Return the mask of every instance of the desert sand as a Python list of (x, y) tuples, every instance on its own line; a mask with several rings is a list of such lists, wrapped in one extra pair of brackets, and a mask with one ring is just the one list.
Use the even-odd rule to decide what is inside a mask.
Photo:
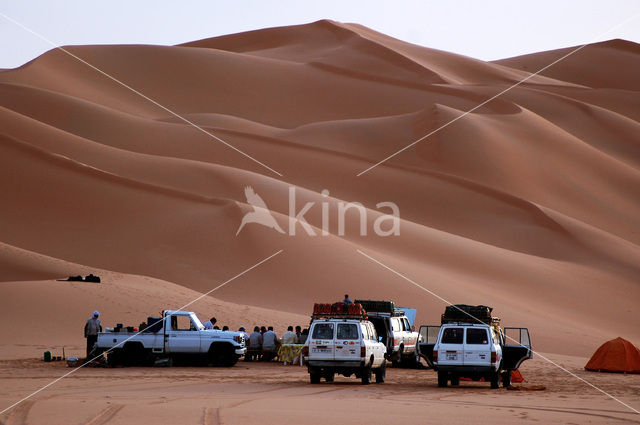
[[(438, 389), (435, 372), (424, 370), (389, 369), (385, 384), (364, 386), (352, 378), (337, 377), (333, 384), (309, 385), (306, 367), (261, 363), (240, 363), (232, 368), (210, 368), (204, 367), (83, 369), (0, 417), (6, 425), (29, 424), (104, 424), (115, 425), (135, 423), (164, 424), (276, 424), (289, 423), (324, 424), (328, 422), (394, 424), (399, 422), (451, 424), (469, 423), (486, 424), (542, 423), (549, 424), (607, 424), (638, 423), (637, 415), (621, 405), (606, 399), (599, 392), (558, 373), (555, 367), (539, 359), (526, 362), (522, 369), (527, 382), (517, 385), (521, 388), (546, 387), (543, 391), (510, 391), (506, 389), (490, 390), (487, 383), (463, 382), (459, 388)], [(69, 370), (60, 362), (46, 365), (38, 360), (0, 361), (0, 399), (5, 403), (13, 398), (13, 393), (31, 391), (34, 386), (44, 385)], [(580, 369), (586, 358), (544, 354), (627, 403), (637, 401), (640, 391), (637, 379), (630, 384), (630, 375), (590, 373)]]
[[(346, 291), (352, 298), (394, 299), (397, 304), (418, 308), (417, 324), (437, 324), (445, 303), (357, 252), (361, 250), (452, 303), (490, 304), (506, 326), (525, 326), (531, 330), (534, 349), (570, 359), (576, 372), (601, 343), (618, 335), (638, 344), (640, 340), (640, 118), (637, 71), (640, 64), (640, 46), (618, 39), (589, 46), (362, 175), (357, 174), (528, 76), (571, 50), (545, 52), (490, 62), (408, 44), (355, 24), (326, 21), (292, 27), (273, 28), (170, 46), (152, 45), (68, 46), (67, 50), (271, 168), (266, 168), (59, 50), (53, 50), (16, 69), (0, 70), (0, 358), (3, 408), (67, 369), (35, 363), (45, 348), (82, 353), (82, 325), (94, 308), (101, 311), (104, 325), (137, 324), (164, 308), (178, 308), (278, 251), (281, 253), (189, 307), (232, 327), (274, 324), (281, 332), (289, 324), (305, 324), (314, 301), (338, 301)], [(320, 407), (312, 400), (339, 401), (346, 416), (350, 399), (371, 404), (371, 417), (391, 420), (394, 414), (455, 411), (465, 418), (499, 411), (504, 424), (523, 414), (547, 423), (637, 421), (623, 407), (538, 359), (526, 366), (545, 370), (540, 381), (549, 388), (543, 395), (496, 393), (484, 389), (438, 392), (432, 371), (389, 371), (392, 386), (402, 393), (336, 384), (337, 387), (309, 387), (304, 370), (255, 366), (258, 377), (238, 366), (232, 370), (84, 370), (40, 394), (4, 423), (41, 422), (55, 414), (54, 423), (127, 423), (136, 408), (152, 410), (154, 397), (173, 397), (168, 410), (179, 418), (188, 410), (191, 423), (251, 423), (244, 414), (256, 403), (275, 422), (287, 404), (300, 405), (300, 416)], [(263, 198), (285, 235), (253, 223), (236, 235), (243, 215), (252, 210), (243, 191), (249, 185)], [(374, 219), (387, 212), (377, 208), (378, 202), (396, 202), (400, 211), (400, 235), (378, 236), (373, 231)], [(638, 405), (638, 376), (587, 375)], [(337, 231), (339, 202), (361, 202), (367, 210), (367, 236), (361, 236), (359, 214), (349, 211), (343, 236)], [(298, 223), (290, 236), (289, 190), (295, 188), (297, 214), (307, 201), (315, 203), (304, 217), (318, 234), (310, 237)], [(103, 277), (103, 284), (56, 282), (69, 275), (93, 273)], [(390, 408), (388, 417), (375, 412), (376, 399)], [(103, 414), (81, 406), (98, 400)], [(104, 395), (127, 400), (109, 407)], [(399, 384), (408, 375), (415, 393)], [(328, 218), (329, 235), (322, 236), (323, 218)], [(176, 395), (165, 386), (180, 382)]]

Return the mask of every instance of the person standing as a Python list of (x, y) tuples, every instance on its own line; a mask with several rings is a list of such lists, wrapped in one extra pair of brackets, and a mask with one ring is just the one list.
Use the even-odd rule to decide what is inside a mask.
[(302, 330), (301, 326), (297, 325), (295, 328), (296, 339), (295, 343), (297, 344), (301, 344), (301, 340)]
[(94, 346), (97, 341), (98, 333), (102, 332), (102, 328), (101, 323), (99, 319), (99, 313), (97, 310), (93, 312), (93, 316), (87, 320), (84, 330), (84, 335), (87, 340), (86, 351), (86, 358), (88, 359), (92, 350)]

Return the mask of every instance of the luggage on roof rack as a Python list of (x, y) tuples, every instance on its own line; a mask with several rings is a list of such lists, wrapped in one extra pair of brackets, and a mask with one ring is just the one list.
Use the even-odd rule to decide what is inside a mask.
[(396, 311), (395, 306), (393, 301), (387, 301), (365, 300), (355, 300), (355, 303), (361, 304), (364, 309), (368, 312), (377, 312), (388, 313), (392, 314)]
[(441, 317), (441, 322), (442, 324), (454, 322), (479, 323), (492, 324), (494, 320), (491, 315), (493, 308), (491, 307), (480, 305), (476, 306), (461, 304), (457, 304), (455, 305), (450, 305), (445, 308), (445, 312)]
[(312, 316), (312, 319), (327, 318), (343, 318), (366, 319), (366, 312), (359, 303), (348, 304), (341, 302), (335, 303), (315, 303)]

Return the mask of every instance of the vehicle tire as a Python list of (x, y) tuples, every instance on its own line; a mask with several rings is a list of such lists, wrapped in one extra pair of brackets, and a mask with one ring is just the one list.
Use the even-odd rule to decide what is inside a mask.
[(229, 366), (233, 366), (238, 362), (240, 357), (239, 356), (234, 353), (236, 352), (232, 353), (232, 357), (229, 362), (228, 365)]
[(372, 370), (371, 367), (366, 366), (362, 369), (361, 374), (361, 381), (363, 385), (367, 385), (371, 383), (372, 374)]
[(321, 379), (321, 374), (318, 372), (313, 371), (315, 372), (310, 371), (309, 373), (310, 381), (311, 384), (319, 384)]
[(122, 351), (122, 362), (129, 366), (139, 365), (144, 364), (147, 357), (147, 353), (142, 343), (138, 342), (129, 342), (124, 344)]
[(234, 365), (237, 361), (237, 357), (232, 346), (226, 343), (218, 343), (210, 345), (209, 354), (209, 361), (213, 366), (222, 367), (230, 367)]
[(447, 387), (448, 378), (448, 374), (447, 373), (442, 371), (438, 371), (438, 387)]
[(115, 349), (107, 353), (107, 363), (108, 365), (113, 367), (122, 364), (122, 358), (121, 349)]
[(502, 383), (505, 388), (510, 386), (511, 384), (511, 371), (509, 370), (502, 374)]
[(326, 371), (324, 375), (325, 380), (327, 383), (331, 383), (334, 382), (335, 373), (332, 371)]
[(460, 383), (460, 376), (456, 375), (453, 375), (451, 378), (451, 385), (454, 386), (458, 386)]
[(490, 379), (491, 387), (492, 389), (496, 389), (499, 388), (500, 380), (500, 376), (499, 372), (495, 372), (491, 375)]
[(375, 371), (375, 377), (376, 383), (384, 383), (386, 376), (386, 361), (383, 361), (382, 365), (377, 369)]

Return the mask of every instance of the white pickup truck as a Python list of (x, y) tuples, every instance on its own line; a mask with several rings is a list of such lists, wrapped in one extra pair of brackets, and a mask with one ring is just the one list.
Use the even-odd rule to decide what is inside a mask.
[(309, 336), (303, 348), (303, 356), (308, 368), (311, 384), (317, 384), (323, 376), (327, 382), (333, 382), (336, 372), (346, 377), (353, 375), (361, 379), (362, 384), (370, 384), (373, 370), (377, 383), (383, 383), (386, 375), (385, 345), (379, 341), (373, 324), (367, 320), (340, 318), (325, 318), (312, 321)]
[(247, 352), (243, 333), (238, 332), (215, 330), (206, 330), (194, 312), (173, 310), (166, 310), (156, 323), (151, 323), (144, 329), (140, 331), (122, 331), (127, 328), (106, 329), (99, 334), (93, 354), (98, 355), (107, 351), (107, 363), (112, 364), (152, 364), (157, 358), (163, 358), (180, 361), (194, 361), (210, 363), (216, 366), (232, 366)]

